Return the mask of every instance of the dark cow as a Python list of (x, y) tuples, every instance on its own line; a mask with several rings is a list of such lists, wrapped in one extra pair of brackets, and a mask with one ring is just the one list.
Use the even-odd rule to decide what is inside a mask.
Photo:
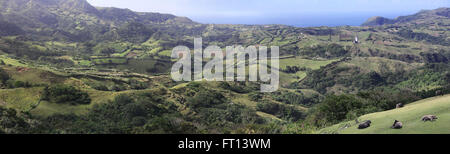
[(398, 103), (397, 105), (396, 103), (396, 108), (400, 108), (404, 107), (403, 103)]
[(403, 125), (400, 121), (396, 120), (395, 121), (392, 127), (390, 128), (395, 129), (400, 129), (404, 126)]
[(439, 118), (436, 117), (438, 116), (432, 115), (426, 115), (422, 117), (422, 121), (426, 122), (427, 121), (433, 121)]
[(443, 96), (444, 94), (441, 90), (437, 90), (435, 93), (436, 96)]
[(371, 122), (372, 121), (368, 120), (362, 123), (358, 126), (358, 129), (364, 129), (370, 127), (371, 123)]

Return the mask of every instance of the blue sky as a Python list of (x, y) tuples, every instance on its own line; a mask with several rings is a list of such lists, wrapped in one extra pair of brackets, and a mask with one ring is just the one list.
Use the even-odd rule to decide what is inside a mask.
[(441, 7), (450, 7), (450, 0), (88, 0), (93, 6), (103, 6), (123, 8), (128, 8), (135, 11), (144, 12), (157, 12), (174, 14), (180, 16), (185, 16), (202, 23), (233, 24), (282, 24), (298, 26), (320, 26), (359, 25), (371, 16), (383, 16), (391, 18), (402, 15), (407, 15), (415, 13), (423, 9), (433, 9)]

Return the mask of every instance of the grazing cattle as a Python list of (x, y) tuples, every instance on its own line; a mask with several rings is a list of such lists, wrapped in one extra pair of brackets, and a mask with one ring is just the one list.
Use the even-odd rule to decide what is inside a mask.
[(395, 121), (392, 127), (391, 128), (396, 129), (400, 129), (404, 126), (403, 125), (400, 121), (396, 120)]
[(427, 121), (433, 121), (439, 118), (436, 117), (438, 116), (432, 115), (426, 115), (422, 117), (422, 121), (426, 122)]
[(371, 122), (372, 121), (368, 120), (362, 123), (358, 126), (358, 129), (364, 129), (370, 127), (371, 123)]
[(396, 108), (400, 108), (404, 107), (403, 103), (398, 103), (397, 105), (396, 103)]
[(435, 94), (436, 96), (443, 95), (445, 94), (440, 90), (437, 90)]

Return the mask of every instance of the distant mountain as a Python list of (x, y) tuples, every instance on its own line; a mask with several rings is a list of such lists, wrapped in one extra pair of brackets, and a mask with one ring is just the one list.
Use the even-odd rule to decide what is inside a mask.
[(390, 19), (378, 16), (373, 17), (369, 18), (366, 22), (361, 25), (364, 26), (375, 26), (387, 24), (391, 24), (395, 22), (395, 21)]
[(369, 18), (367, 21), (362, 24), (362, 26), (377, 26), (389, 24), (405, 24), (410, 23), (423, 24), (430, 23), (443, 22), (444, 19), (449, 21), (450, 15), (450, 8), (438, 8), (440, 9), (431, 10), (427, 10), (421, 11), (413, 15), (403, 16), (398, 17), (394, 19), (390, 19), (378, 16)]
[[(133, 23), (138, 23), (147, 26), (161, 24), (195, 24), (190, 19), (183, 17), (178, 17), (170, 14), (150, 13), (146, 13), (134, 12), (128, 9), (108, 8), (97, 8), (91, 5), (85, 0), (0, 0), (0, 27), (3, 28), (5, 27), (12, 30), (6, 30), (17, 33), (22, 30), (31, 33), (58, 39), (77, 41), (94, 39), (113, 31), (117, 28), (131, 29), (126, 27)], [(1, 35), (6, 32), (0, 32)]]

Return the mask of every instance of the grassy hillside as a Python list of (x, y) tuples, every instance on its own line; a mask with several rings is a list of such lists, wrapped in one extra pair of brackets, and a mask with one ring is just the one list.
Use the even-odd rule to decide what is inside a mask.
[[(371, 120), (372, 123), (371, 127), (364, 129), (357, 129), (358, 125), (355, 121), (344, 122), (321, 130), (317, 133), (328, 133), (351, 134), (443, 134), (450, 134), (450, 99), (450, 95), (445, 95), (422, 100), (409, 104), (402, 108), (381, 112), (364, 115), (358, 118), (359, 121)], [(430, 114), (435, 115), (439, 118), (434, 122), (425, 122), (421, 121), (421, 117)], [(393, 124), (394, 120), (398, 120), (402, 122), (404, 126), (402, 129), (392, 129), (389, 127)], [(344, 128), (348, 126), (351, 127)]]

